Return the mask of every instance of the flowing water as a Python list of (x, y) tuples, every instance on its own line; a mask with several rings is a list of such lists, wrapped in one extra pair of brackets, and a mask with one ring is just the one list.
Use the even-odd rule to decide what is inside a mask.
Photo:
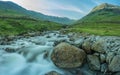
[[(53, 32), (49, 32), (43, 33), (45, 34), (41, 36), (37, 36), (28, 38), (24, 38), (18, 39), (14, 41), (10, 42), (12, 43), (8, 45), (0, 45), (0, 75), (44, 75), (49, 72), (52, 71), (56, 71), (64, 75), (65, 71), (65, 70), (60, 69), (54, 65), (52, 61), (51, 60), (50, 56), (54, 47), (54, 43), (55, 41), (64, 40), (69, 40), (69, 39), (66, 35), (62, 35), (58, 32), (57, 31)], [(16, 51), (11, 53), (5, 51), (5, 49), (13, 49)]]

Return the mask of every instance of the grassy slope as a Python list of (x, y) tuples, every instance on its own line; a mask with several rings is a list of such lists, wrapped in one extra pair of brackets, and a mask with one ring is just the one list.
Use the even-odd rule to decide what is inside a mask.
[(57, 30), (61, 28), (62, 26), (60, 24), (52, 22), (46, 21), (34, 20), (36, 19), (21, 17), (3, 17), (1, 18), (0, 19), (0, 35), (16, 35), (28, 32), (34, 31), (38, 31), (51, 30)]
[(78, 21), (75, 25), (69, 28), (68, 31), (77, 32), (83, 32), (92, 34), (101, 35), (109, 35), (120, 36), (120, 9), (119, 11), (117, 10), (110, 10), (106, 9), (108, 10), (102, 10), (91, 13), (86, 16), (82, 19)]

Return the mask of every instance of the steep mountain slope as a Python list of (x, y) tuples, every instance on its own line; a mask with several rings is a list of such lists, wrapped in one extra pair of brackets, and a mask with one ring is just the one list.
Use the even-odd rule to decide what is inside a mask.
[(98, 23), (102, 22), (106, 23), (104, 22), (109, 23), (107, 22), (114, 23), (120, 23), (120, 6), (110, 5), (112, 4), (103, 3), (105, 4), (102, 4), (94, 8), (93, 9), (89, 14), (78, 21), (78, 23), (89, 22), (98, 22), (96, 23), (100, 22)]
[(4, 1), (0, 1), (0, 16), (27, 16), (35, 18), (42, 20), (45, 20), (59, 23), (66, 24), (70, 24), (74, 22), (75, 21), (67, 18), (61, 17), (57, 17), (45, 15), (34, 11), (27, 10), (24, 8), (14, 3), (9, 1), (5, 2)]
[(105, 35), (115, 35), (120, 36), (120, 6), (118, 6), (110, 4), (105, 3), (103, 4), (102, 4), (98, 6), (97, 6), (94, 8), (92, 10), (89, 14), (84, 17), (76, 22), (70, 29), (70, 31), (83, 32), (92, 33), (90, 34)]

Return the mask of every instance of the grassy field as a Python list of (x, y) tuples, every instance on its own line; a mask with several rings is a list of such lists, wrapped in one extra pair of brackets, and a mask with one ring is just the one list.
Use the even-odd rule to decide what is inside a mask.
[(46, 21), (42, 21), (31, 18), (25, 17), (0, 17), (0, 33), (1, 37), (3, 35), (16, 35), (29, 32), (34, 31), (38, 31), (53, 30), (57, 30), (61, 28), (63, 26), (57, 23)]
[(81, 25), (83, 24), (79, 25), (77, 25), (69, 27), (67, 30), (67, 32), (75, 32), (86, 33), (98, 35), (107, 36), (120, 36), (120, 24), (115, 23), (117, 24), (111, 23), (87, 23), (85, 24)]

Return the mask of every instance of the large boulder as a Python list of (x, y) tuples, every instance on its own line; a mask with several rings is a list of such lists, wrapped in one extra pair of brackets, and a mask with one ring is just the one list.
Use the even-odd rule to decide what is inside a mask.
[(86, 54), (83, 50), (71, 45), (67, 43), (61, 43), (55, 47), (52, 53), (51, 58), (54, 64), (59, 67), (62, 68), (73, 68), (80, 67), (83, 63), (86, 56)]

